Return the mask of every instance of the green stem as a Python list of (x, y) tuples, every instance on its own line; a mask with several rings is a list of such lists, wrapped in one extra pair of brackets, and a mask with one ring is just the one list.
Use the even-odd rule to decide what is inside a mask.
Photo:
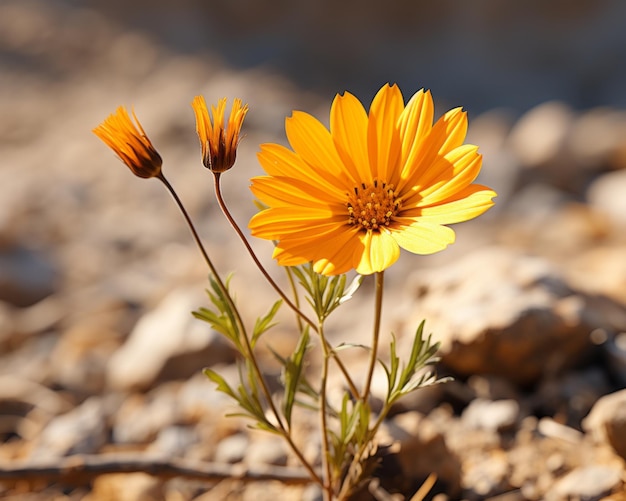
[(384, 282), (384, 271), (380, 271), (375, 274), (375, 312), (372, 343), (370, 354), (370, 362), (365, 384), (361, 398), (365, 406), (369, 397), (373, 374), (377, 360), (377, 355), (380, 332), (380, 328), (382, 312), (382, 306)]
[(262, 391), (267, 402), (278, 423), (283, 435), (298, 458), (309, 473), (312, 479), (323, 486), (323, 481), (304, 457), (293, 441), (282, 420), (274, 403), (251, 346), (249, 338), (240, 314), (231, 296), (211, 260), (202, 242), (188, 213), (173, 187), (161, 172), (157, 178), (163, 183), (174, 199), (185, 220), (202, 255), (222, 293), (228, 303), (229, 308), (234, 315), (237, 326), (245, 342), (247, 354), (257, 377)]
[(319, 334), (322, 341), (323, 356), (321, 376), (319, 400), (320, 418), (320, 428), (322, 443), (322, 466), (325, 476), (325, 483), (322, 484), (324, 501), (333, 501), (333, 482), (330, 458), (330, 449), (328, 433), (327, 414), (327, 399), (326, 395), (327, 387), (329, 359), (331, 355), (326, 342), (322, 323), (320, 323), (318, 329)]
[[(254, 251), (247, 240), (243, 232), (232, 216), (225, 203), (221, 192), (220, 173), (214, 171), (214, 183), (216, 196), (219, 206), (230, 224), (238, 235), (255, 264), (269, 283), (288, 306), (311, 327), (314, 331), (319, 333), (317, 325), (302, 312), (290, 299), (282, 290), (270, 275), (257, 257)], [(327, 340), (323, 338), (322, 342), (332, 355), (343, 375), (353, 396), (357, 398), (359, 393), (347, 370), (339, 357), (335, 354)]]
[[(284, 267), (287, 275), (291, 290), (293, 294), (294, 300), (294, 304), (300, 313), (300, 306), (298, 293), (292, 271), (290, 267)], [(296, 323), (297, 321), (299, 331), (302, 332), (303, 328), (302, 319), (300, 314), (296, 314)]]

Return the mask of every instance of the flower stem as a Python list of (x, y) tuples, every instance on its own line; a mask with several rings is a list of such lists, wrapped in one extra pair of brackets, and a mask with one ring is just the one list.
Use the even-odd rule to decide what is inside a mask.
[[(300, 310), (299, 297), (292, 271), (290, 267), (285, 267), (286, 274), (293, 294), (294, 300), (294, 304), (299, 312)], [(296, 323), (297, 321), (299, 331), (302, 332), (303, 328), (302, 319), (300, 315), (296, 313)]]
[[(230, 299), (230, 295), (226, 293), (226, 289), (217, 271), (209, 257), (207, 252), (185, 207), (173, 187), (161, 172), (157, 177), (165, 186), (170, 193), (176, 203), (184, 218), (203, 257), (218, 285), (226, 297)], [(229, 304), (237, 315), (239, 314), (233, 304)], [(240, 317), (237, 322), (241, 321)]]
[(157, 177), (165, 186), (172, 196), (183, 216), (199, 248), (202, 255), (223, 295), (227, 300), (229, 308), (233, 314), (239, 330), (245, 342), (246, 350), (264, 396), (270, 408), (276, 419), (282, 434), (300, 461), (307, 470), (313, 480), (323, 487), (323, 481), (310, 464), (304, 457), (299, 449), (294, 442), (290, 434), (286, 428), (271, 397), (271, 393), (262, 374), (249, 340), (246, 329), (239, 312), (228, 290), (210, 259), (208, 254), (202, 242), (188, 213), (173, 187), (161, 172)]
[[(225, 203), (221, 192), (220, 173), (214, 171), (214, 184), (216, 197), (219, 205), (226, 218), (241, 240), (252, 259), (265, 278), (287, 305), (315, 331), (319, 334), (318, 326), (298, 308), (282, 290), (269, 274), (256, 255), (246, 238), (243, 232), (232, 216)], [(342, 372), (350, 390), (354, 397), (358, 397), (359, 393), (342, 361), (335, 353), (326, 339), (322, 338), (325, 348), (331, 353), (339, 368)]]
[(368, 372), (363, 390), (363, 393), (361, 397), (363, 404), (366, 404), (370, 394), (371, 383), (377, 359), (377, 355), (380, 331), (381, 318), (382, 314), (382, 306), (384, 282), (384, 271), (380, 271), (375, 274), (375, 312), (373, 332), (372, 342), (370, 354), (370, 360)]
[(323, 355), (319, 396), (320, 428), (322, 443), (322, 467), (325, 477), (325, 481), (322, 485), (324, 501), (332, 501), (334, 497), (333, 490), (333, 482), (330, 458), (330, 450), (328, 433), (329, 433), (327, 421), (327, 402), (326, 393), (327, 387), (329, 359), (331, 355), (325, 339), (323, 324), (320, 322), (318, 330), (322, 343)]

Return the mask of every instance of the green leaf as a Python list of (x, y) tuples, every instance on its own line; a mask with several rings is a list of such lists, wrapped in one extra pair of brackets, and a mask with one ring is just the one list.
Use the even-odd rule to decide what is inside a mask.
[(282, 300), (277, 300), (273, 305), (267, 314), (261, 318), (257, 319), (252, 333), (251, 342), (251, 347), (254, 348), (260, 336), (276, 324), (272, 322), (275, 316), (283, 302)]
[(310, 335), (307, 327), (303, 332), (293, 353), (285, 362), (284, 367), (284, 407), (283, 411), (288, 425), (291, 426), (291, 419), (293, 407), (296, 400), (296, 395), (300, 386), (303, 370), (306, 352), (309, 346)]
[(203, 372), (210, 380), (217, 384), (217, 390), (222, 392), (230, 396), (234, 399), (238, 401), (238, 397), (232, 388), (228, 384), (224, 378), (217, 373), (211, 369), (205, 368)]
[[(202, 307), (192, 313), (194, 317), (210, 324), (214, 330), (220, 333), (229, 339), (235, 345), (239, 352), (244, 352), (241, 342), (241, 337), (235, 315), (230, 306), (230, 303), (214, 278), (209, 275), (210, 289), (206, 290), (207, 295), (213, 307), (212, 309)], [(225, 285), (227, 290), (232, 276), (228, 276)]]
[(346, 289), (346, 284), (347, 278), (345, 274), (331, 277), (319, 274), (314, 271), (311, 263), (296, 267), (291, 267), (293, 274), (297, 277), (298, 281), (306, 292), (306, 299), (313, 309), (319, 321), (323, 321), (339, 306), (351, 298), (354, 293), (358, 288), (362, 280), (361, 276), (355, 277)]
[[(249, 391), (242, 381), (235, 390), (229, 385), (223, 377), (211, 369), (206, 368), (202, 371), (209, 379), (217, 384), (217, 390), (222, 392), (234, 399), (237, 403), (245, 412), (230, 413), (226, 416), (239, 416), (248, 418), (255, 421), (253, 427), (270, 431), (277, 432), (276, 427), (271, 423), (267, 419), (258, 395), (255, 391)], [(240, 370), (240, 382), (242, 379), (242, 375)]]
[(438, 383), (444, 382), (449, 380), (449, 378), (441, 379), (437, 379), (433, 373), (427, 372), (423, 373), (420, 377), (415, 378), (416, 373), (429, 365), (434, 363), (439, 359), (435, 356), (439, 347), (439, 343), (432, 343), (432, 335), (425, 338), (423, 333), (425, 321), (422, 321), (417, 330), (413, 342), (409, 359), (399, 375), (397, 375), (399, 362), (396, 353), (395, 337), (393, 338), (390, 351), (391, 367), (388, 368), (383, 364), (388, 376), (389, 386), (389, 392), (387, 398), (388, 405), (393, 403), (402, 396), (423, 387)]

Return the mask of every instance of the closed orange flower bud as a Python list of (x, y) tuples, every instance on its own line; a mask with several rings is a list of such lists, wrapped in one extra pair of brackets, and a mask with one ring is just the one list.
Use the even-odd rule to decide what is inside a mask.
[(226, 98), (220, 99), (217, 107), (211, 106), (212, 121), (204, 97), (196, 95), (191, 104), (196, 117), (196, 127), (202, 150), (203, 164), (214, 173), (221, 173), (231, 168), (235, 164), (237, 147), (240, 139), (240, 131), (246, 114), (248, 110), (248, 105), (243, 105), (240, 99), (235, 98), (227, 126), (224, 123), (226, 103)]
[(162, 159), (145, 133), (133, 111), (134, 123), (125, 108), (121, 106), (102, 123), (92, 130), (103, 142), (109, 146), (130, 169), (135, 175), (141, 178), (148, 178), (157, 177), (161, 175)]

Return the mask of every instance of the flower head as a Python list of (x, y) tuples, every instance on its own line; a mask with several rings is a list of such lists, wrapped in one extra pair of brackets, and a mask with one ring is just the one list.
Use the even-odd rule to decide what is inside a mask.
[(237, 147), (240, 139), (240, 131), (245, 117), (248, 111), (248, 105), (243, 105), (240, 99), (234, 100), (227, 127), (224, 122), (226, 103), (226, 98), (222, 98), (218, 103), (217, 107), (211, 106), (212, 120), (203, 96), (196, 96), (191, 103), (196, 119), (196, 127), (202, 150), (203, 164), (213, 172), (221, 173), (231, 168), (235, 164)]
[(115, 113), (110, 115), (102, 124), (93, 129), (94, 133), (117, 154), (122, 161), (127, 165), (136, 176), (143, 178), (149, 178), (159, 176), (161, 172), (162, 160), (160, 156), (145, 133), (134, 112), (132, 121), (124, 107), (120, 106)]
[(400, 247), (417, 254), (430, 254), (442, 250), (455, 239), (455, 232), (446, 225), (472, 219), (491, 207), (496, 193), (487, 187), (473, 183), (480, 171), (482, 160), (476, 146), (463, 144), (467, 129), (467, 115), (460, 107), (447, 112), (433, 125), (434, 105), (429, 91), (420, 90), (405, 104), (398, 86), (384, 85), (375, 97), (368, 113), (352, 94), (337, 95), (332, 103), (329, 130), (308, 113), (296, 111), (286, 121), (286, 134), (292, 150), (276, 144), (263, 144), (257, 158), (268, 175), (253, 178), (251, 190), (268, 208), (254, 215), (249, 224), (253, 236), (278, 241), (273, 254), (280, 265), (297, 265), (312, 261), (316, 272), (328, 275), (340, 274), (353, 269), (363, 275), (385, 270), (399, 258)]

